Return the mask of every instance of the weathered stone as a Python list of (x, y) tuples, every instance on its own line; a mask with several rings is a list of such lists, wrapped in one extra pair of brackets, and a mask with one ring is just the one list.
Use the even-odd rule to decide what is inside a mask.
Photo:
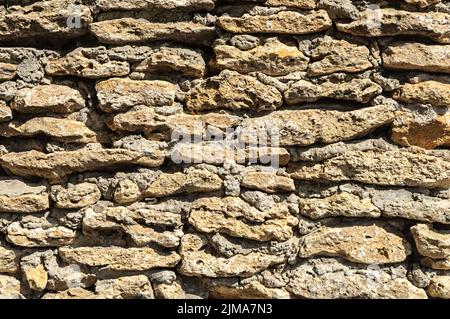
[(241, 286), (230, 286), (217, 284), (213, 285), (210, 289), (210, 298), (217, 299), (289, 299), (290, 295), (287, 291), (283, 289), (273, 288), (268, 288), (256, 281), (253, 281), (249, 283)]
[(337, 22), (336, 25), (339, 31), (345, 32), (355, 35), (367, 37), (393, 36), (402, 35), (414, 35), (427, 37), (441, 43), (450, 43), (450, 15), (445, 13), (435, 12), (412, 12), (399, 10), (391, 8), (384, 8), (375, 10), (369, 9), (360, 13), (359, 19), (349, 23)]
[(214, 9), (214, 0), (145, 0), (96, 0), (96, 4), (99, 9), (103, 11), (128, 10), (149, 10), (162, 9), (166, 10), (181, 9), (187, 11), (197, 11), (206, 10), (208, 11)]
[(151, 248), (132, 248), (110, 247), (81, 247), (77, 248), (65, 247), (59, 248), (59, 255), (65, 262), (85, 265), (93, 267), (105, 267), (111, 270), (118, 271), (142, 271), (160, 267), (174, 267), (179, 262), (180, 258), (178, 254), (174, 252), (159, 252)]
[(300, 258), (306, 258), (314, 256), (335, 256), (343, 258), (353, 262), (365, 264), (390, 264), (404, 261), (411, 252), (411, 246), (401, 234), (400, 232), (385, 224), (368, 222), (348, 225), (340, 225), (331, 227), (323, 226), (317, 230), (301, 238), (299, 252)]
[(268, 193), (287, 192), (295, 190), (295, 186), (294, 182), (291, 178), (284, 176), (277, 175), (273, 173), (267, 172), (248, 172), (244, 177), (241, 184), (245, 188), (261, 190)]
[(245, 255), (236, 255), (230, 258), (217, 257), (207, 252), (201, 250), (205, 243), (203, 238), (193, 234), (187, 234), (182, 239), (181, 249), (180, 253), (182, 257), (179, 269), (180, 273), (187, 276), (203, 276), (216, 278), (217, 277), (249, 277), (273, 265), (279, 264), (283, 262), (284, 257), (280, 256), (263, 254), (258, 252)]
[(433, 269), (440, 270), (450, 270), (450, 258), (446, 259), (435, 259), (428, 257), (424, 257), (426, 258), (422, 258), (421, 261), (420, 261), (423, 266)]
[(5, 81), (12, 80), (16, 75), (17, 66), (13, 64), (0, 62), (0, 81)]
[(435, 298), (450, 299), (450, 276), (448, 275), (436, 275), (431, 278), (431, 282), (429, 286), (428, 286), (426, 290), (429, 296)]
[(404, 146), (416, 146), (428, 149), (433, 149), (440, 146), (450, 146), (450, 113), (441, 116), (437, 116), (433, 119), (424, 121), (416, 117), (415, 113), (403, 112), (398, 114), (397, 119), (393, 122), (391, 138), (394, 143)]
[(342, 263), (335, 259), (311, 259), (295, 266), (289, 274), (291, 278), (286, 288), (290, 292), (298, 297), (320, 299), (399, 299), (426, 299), (427, 296), (424, 290), (416, 287), (405, 277), (396, 275), (388, 269), (372, 268), (361, 268), (357, 266)]
[(406, 3), (415, 5), (421, 7), (419, 8), (424, 8), (437, 3), (441, 2), (441, 0), (404, 0)]
[(279, 204), (270, 209), (265, 211), (261, 211), (251, 206), (238, 197), (229, 197), (221, 198), (214, 197), (210, 198), (204, 198), (197, 200), (192, 204), (188, 222), (201, 232), (210, 233), (221, 232), (234, 237), (245, 238), (260, 241), (268, 241), (273, 240), (282, 241), (287, 240), (293, 236), (293, 226), (297, 224), (299, 220), (290, 214), (287, 205)]
[(122, 277), (115, 279), (100, 280), (96, 282), (95, 292), (99, 298), (106, 299), (154, 299), (153, 289), (149, 280), (146, 276), (142, 275), (137, 275), (135, 276)]
[(373, 67), (373, 66), (369, 59), (370, 55), (369, 49), (365, 46), (354, 44), (344, 40), (336, 40), (329, 37), (325, 37), (310, 52), (313, 62), (309, 64), (307, 74), (310, 76), (317, 76), (331, 74), (337, 72), (343, 72), (354, 73), (363, 71)]
[(410, 228), (413, 235), (416, 245), (417, 249), (422, 256), (429, 257), (435, 259), (450, 259), (450, 231), (441, 230), (441, 231), (433, 229), (432, 226), (425, 224), (418, 224)]
[(49, 112), (60, 113), (71, 113), (85, 107), (85, 101), (80, 91), (67, 86), (50, 84), (52, 85), (39, 85), (32, 88), (25, 88), (18, 91), (10, 106), (12, 110), (23, 113), (45, 113)]
[(155, 180), (145, 192), (144, 194), (149, 197), (164, 197), (176, 194), (185, 193), (210, 192), (220, 190), (222, 187), (222, 181), (218, 175), (206, 170), (192, 170), (187, 173), (179, 173), (167, 174), (163, 173)]
[(366, 103), (382, 92), (382, 88), (377, 84), (368, 79), (354, 79), (348, 82), (336, 83), (330, 82), (326, 82), (319, 84), (314, 84), (308, 81), (302, 80), (295, 83), (284, 93), (285, 99), (288, 104), (296, 104), (302, 102), (314, 102), (320, 99), (325, 98), (354, 101), (361, 103)]
[(160, 23), (150, 22), (144, 19), (124, 18), (118, 19), (91, 23), (89, 27), (91, 31), (101, 43), (110, 44), (123, 44), (166, 40), (207, 45), (211, 44), (215, 36), (215, 28), (198, 23), (190, 22), (174, 22)]
[(203, 77), (206, 72), (206, 64), (200, 51), (181, 47), (163, 46), (156, 50), (146, 59), (134, 65), (132, 69), (138, 72), (178, 72), (186, 76), (199, 78)]
[(77, 209), (89, 206), (95, 204), (101, 197), (101, 193), (97, 185), (90, 183), (82, 183), (74, 185), (70, 185), (66, 188), (61, 188), (56, 191), (54, 195), (55, 199), (55, 203), (56, 207), (60, 208), (69, 209)]
[(141, 198), (142, 193), (139, 188), (137, 184), (130, 180), (121, 180), (123, 181), (119, 181), (118, 185), (115, 190), (114, 195), (114, 201), (119, 204), (129, 204), (133, 203), (137, 201)]
[(357, 217), (379, 217), (381, 214), (380, 209), (373, 204), (369, 198), (361, 198), (358, 196), (348, 192), (340, 192), (325, 198), (305, 198), (300, 201), (300, 207), (302, 215), (305, 215), (313, 219), (317, 219), (334, 216)]
[(426, 81), (415, 84), (405, 84), (398, 90), (394, 92), (393, 98), (400, 101), (410, 103), (417, 103), (430, 104), (435, 106), (439, 106), (450, 107), (450, 84), (445, 84), (440, 82), (434, 81)]
[(17, 153), (9, 153), (0, 157), (0, 165), (4, 168), (19, 176), (37, 176), (48, 179), (51, 181), (58, 181), (70, 174), (80, 172), (113, 168), (122, 165), (142, 165), (148, 167), (157, 167), (163, 164), (165, 157), (162, 152), (155, 152), (151, 155), (144, 155), (140, 153), (123, 149), (100, 149), (88, 150), (65, 151), (47, 154), (37, 151), (33, 151)]
[(218, 26), (227, 31), (233, 33), (269, 33), (290, 34), (294, 34), (298, 35), (319, 32), (326, 30), (332, 26), (332, 21), (325, 10), (318, 10), (306, 13), (302, 13), (293, 11), (281, 11), (275, 14), (267, 15), (245, 15), (241, 17), (233, 17), (223, 16), (218, 18)]
[(270, 114), (256, 118), (250, 118), (243, 121), (242, 126), (241, 139), (246, 142), (251, 141), (254, 136), (267, 136), (267, 132), (274, 128), (277, 133), (279, 140), (280, 146), (306, 146), (318, 143), (324, 143), (328, 144), (353, 139), (364, 136), (381, 126), (385, 125), (393, 121), (395, 116), (393, 107), (386, 105), (380, 105), (359, 110), (346, 112), (329, 110), (289, 110), (277, 111)]
[(222, 143), (208, 142), (202, 143), (178, 143), (171, 152), (171, 157), (173, 161), (180, 163), (204, 163), (216, 165), (222, 165), (227, 162), (233, 161), (240, 164), (253, 163), (270, 164), (271, 162), (274, 164), (284, 166), (290, 161), (290, 154), (286, 149), (277, 147), (242, 147), (242, 148), (231, 145), (229, 146)]
[(0, 246), (0, 273), (13, 273), (17, 272), (18, 268), (18, 259), (19, 259), (15, 251), (4, 247)]
[(272, 87), (265, 85), (253, 77), (239, 74), (237, 72), (225, 70), (218, 76), (211, 77), (203, 81), (189, 92), (186, 98), (187, 108), (192, 111), (200, 111), (204, 110), (224, 108), (236, 110), (250, 110), (263, 111), (274, 110), (280, 107), (283, 103), (282, 95), (279, 91)]
[(6, 104), (3, 100), (0, 100), (0, 123), (3, 122), (8, 121), (12, 119), (12, 112), (10, 108)]
[(159, 299), (186, 299), (186, 294), (182, 286), (177, 280), (169, 284), (165, 283), (153, 283), (153, 286), (155, 297)]
[(12, 276), (0, 275), (0, 298), (3, 299), (24, 299), (24, 298), (21, 293), (21, 286), (20, 281), (13, 277)]
[(71, 288), (67, 290), (61, 292), (53, 293), (47, 293), (41, 298), (44, 299), (81, 299), (86, 300), (91, 299), (95, 299), (96, 297), (95, 293), (85, 289), (77, 287), (78, 288)]
[(382, 152), (370, 151), (364, 152), (356, 151), (352, 151), (340, 156), (327, 160), (320, 164), (292, 164), (290, 167), (291, 177), (295, 179), (302, 180), (327, 181), (331, 182), (344, 181), (355, 181), (363, 183), (379, 185), (402, 186), (433, 188), (446, 188), (450, 187), (450, 162), (449, 160), (422, 153), (416, 153), (400, 151), (388, 151)]
[(99, 107), (105, 112), (116, 112), (125, 111), (130, 108), (137, 105), (156, 106), (169, 106), (174, 104), (176, 88), (174, 84), (164, 81), (138, 81), (120, 78), (113, 78), (98, 83), (96, 86), (97, 96), (99, 100)]
[(297, 8), (302, 9), (315, 9), (317, 0), (265, 0), (265, 5), (270, 6), (284, 6)]
[(49, 196), (47, 192), (47, 187), (44, 185), (31, 184), (18, 179), (0, 179), (0, 212), (30, 213), (40, 212), (49, 208)]
[(148, 245), (150, 243), (156, 243), (164, 247), (177, 247), (183, 234), (181, 230), (181, 215), (168, 212), (153, 211), (148, 209), (137, 209), (122, 207), (114, 207), (112, 208), (107, 208), (99, 212), (92, 209), (86, 210), (83, 222), (83, 233), (93, 236), (104, 231), (104, 232), (119, 231), (129, 236), (133, 243), (139, 247)]
[(305, 185), (299, 186), (299, 193), (301, 197), (300, 204), (301, 214), (314, 219), (342, 216), (349, 217), (380, 217), (380, 215), (391, 218), (400, 218), (416, 220), (433, 223), (435, 222), (445, 224), (450, 224), (450, 202), (448, 199), (431, 196), (424, 190), (418, 190), (409, 188), (405, 189), (366, 186), (355, 184), (342, 184), (338, 186), (330, 186), (323, 189), (318, 195), (315, 191), (311, 192), (313, 184), (304, 190)]
[(96, 133), (90, 129), (82, 122), (72, 120), (48, 117), (35, 117), (23, 123), (11, 122), (2, 126), (0, 123), (0, 136), (9, 137), (21, 136), (28, 137), (35, 136), (41, 134), (49, 137), (55, 140), (67, 143), (88, 143), (97, 141)]
[(93, 21), (90, 9), (86, 5), (77, 4), (72, 0), (51, 0), (49, 1), (43, 1), (27, 6), (15, 6), (11, 7), (7, 10), (3, 10), (0, 16), (0, 40), (12, 40), (40, 36), (59, 36), (72, 37), (81, 35), (86, 32), (86, 26)]
[(246, 74), (253, 72), (260, 72), (272, 76), (288, 75), (290, 73), (300, 71), (305, 71), (308, 66), (309, 58), (304, 55), (297, 47), (291, 45), (287, 45), (281, 42), (276, 38), (269, 38), (262, 44), (250, 50), (241, 50), (235, 46), (225, 45), (218, 45), (214, 46), (215, 58), (213, 62), (214, 67), (223, 70), (227, 69)]
[(48, 274), (43, 265), (41, 264), (40, 264), (32, 268), (31, 266), (22, 267), (22, 270), (24, 278), (31, 289), (37, 291), (43, 291), (46, 287), (48, 278)]
[(420, 43), (395, 43), (389, 46), (382, 54), (383, 62), (383, 66), (388, 69), (401, 70), (416, 70), (428, 72), (433, 72), (450, 73), (450, 54), (447, 46), (441, 45), (428, 45)]
[(68, 245), (74, 242), (77, 236), (76, 231), (63, 226), (54, 225), (45, 221), (36, 221), (36, 224), (29, 224), (21, 222), (14, 222), (9, 225), (6, 230), (6, 239), (14, 245), (22, 247), (55, 247)]
[(45, 69), (46, 73), (53, 76), (65, 76), (69, 75), (93, 79), (112, 77), (127, 76), (130, 72), (130, 67), (127, 61), (114, 61), (110, 60), (104, 47), (101, 47), (97, 49), (88, 49), (80, 48), (73, 51), (61, 58), (49, 61)]

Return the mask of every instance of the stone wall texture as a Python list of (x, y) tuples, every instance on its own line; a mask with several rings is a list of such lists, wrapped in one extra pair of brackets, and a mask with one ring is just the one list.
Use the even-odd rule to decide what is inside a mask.
[(4, 0), (0, 2), (0, 298), (114, 298), (450, 298), (450, 0), (96, 0)]

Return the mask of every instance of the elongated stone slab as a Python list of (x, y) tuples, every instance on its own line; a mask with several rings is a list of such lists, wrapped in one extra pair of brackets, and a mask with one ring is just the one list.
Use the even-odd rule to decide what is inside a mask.
[[(71, 37), (83, 35), (87, 31), (86, 27), (90, 23), (94, 21), (90, 9), (86, 5), (77, 4), (72, 0), (52, 0), (50, 1), (43, 1), (26, 6), (14, 6), (2, 11), (0, 15), (0, 40), (14, 40), (24, 38), (40, 36), (60, 36)], [(75, 16), (79, 19), (75, 21)]]
[(423, 153), (413, 153), (399, 150), (397, 151), (386, 151), (382, 152), (370, 151), (365, 152), (357, 151), (351, 151), (344, 154), (325, 161), (320, 164), (292, 164), (289, 168), (292, 178), (300, 180), (325, 181), (329, 182), (346, 181), (355, 181), (368, 184), (398, 186), (422, 187), (427, 188), (446, 188), (450, 187), (450, 162), (448, 159), (437, 157)]
[(353, 262), (367, 264), (387, 264), (396, 263), (404, 261), (411, 252), (411, 246), (400, 233), (387, 225), (367, 222), (361, 224), (331, 227), (324, 226), (317, 230), (302, 237), (299, 250), (299, 257), (306, 258), (316, 256), (338, 256)]
[(450, 107), (450, 84), (443, 83), (435, 81), (425, 81), (420, 83), (412, 84), (406, 83), (399, 89), (395, 91), (393, 96), (396, 100), (409, 103), (417, 103), (430, 104), (436, 106)]
[(91, 31), (101, 43), (108, 44), (118, 44), (139, 43), (153, 41), (161, 41), (166, 40), (189, 43), (196, 43), (206, 45), (210, 45), (215, 37), (215, 28), (192, 22), (178, 22), (158, 23), (150, 22), (144, 19), (124, 18), (119, 19), (96, 22), (89, 25)]
[[(240, 137), (243, 141), (248, 142), (257, 137), (264, 137), (271, 129), (279, 138), (279, 144), (282, 146), (308, 146), (317, 143), (324, 143), (328, 144), (353, 139), (364, 136), (379, 127), (388, 124), (393, 121), (395, 117), (394, 110), (391, 106), (385, 105), (376, 106), (348, 112), (328, 110), (287, 110), (277, 111), (261, 117), (245, 119), (242, 124), (242, 131)], [(354, 120), (358, 117), (358, 121)]]
[(85, 100), (79, 91), (67, 86), (50, 84), (52, 85), (39, 85), (32, 88), (25, 88), (18, 91), (10, 106), (12, 110), (23, 113), (44, 113), (48, 112), (59, 113), (71, 113), (85, 107)]
[(448, 46), (440, 45), (430, 45), (418, 43), (403, 43), (401, 42), (390, 45), (382, 54), (383, 62), (383, 66), (388, 69), (401, 70), (417, 70), (427, 72), (431, 72), (450, 73), (450, 55)]
[(155, 153), (150, 156), (136, 152), (123, 149), (101, 149), (99, 150), (91, 150), (65, 151), (47, 154), (37, 151), (32, 151), (17, 153), (9, 153), (0, 157), (0, 165), (4, 168), (17, 175), (22, 176), (35, 176), (48, 179), (53, 182), (59, 181), (64, 177), (73, 173), (112, 168), (119, 165), (136, 164), (148, 167), (156, 167), (163, 164), (165, 156), (161, 153)]
[(354, 79), (348, 82), (336, 83), (330, 82), (326, 82), (319, 84), (314, 84), (309, 81), (301, 80), (293, 84), (284, 94), (286, 102), (291, 105), (303, 102), (314, 102), (320, 99), (327, 98), (354, 101), (361, 103), (366, 103), (382, 92), (382, 88), (377, 84), (368, 79)]
[(332, 21), (325, 10), (318, 10), (307, 13), (303, 13), (292, 11), (283, 11), (270, 15), (245, 15), (241, 17), (227, 17), (225, 16), (219, 17), (217, 23), (220, 28), (232, 33), (267, 33), (290, 34), (294, 34), (299, 35), (324, 31), (332, 26)]
[(241, 184), (245, 188), (261, 190), (268, 193), (295, 191), (295, 186), (294, 182), (291, 178), (284, 176), (277, 175), (273, 173), (267, 172), (248, 172), (244, 177)]
[(99, 107), (105, 112), (116, 112), (125, 111), (130, 108), (137, 105), (156, 106), (169, 106), (173, 104), (175, 99), (176, 88), (174, 84), (164, 81), (153, 81), (147, 80), (139, 81), (123, 78), (114, 78), (99, 82), (96, 86), (97, 96), (99, 100)]
[(174, 267), (179, 262), (180, 258), (178, 254), (174, 252), (160, 252), (150, 248), (132, 248), (110, 247), (81, 247), (77, 248), (65, 247), (59, 248), (59, 255), (65, 262), (97, 267), (104, 267), (116, 271), (142, 271), (162, 267)]
[(191, 11), (212, 10), (214, 7), (214, 0), (145, 0), (96, 0), (95, 5), (102, 11), (129, 10), (149, 10), (162, 9), (166, 10), (181, 9), (184, 11)]
[(243, 50), (231, 45), (218, 45), (214, 47), (215, 59), (213, 62), (215, 67), (221, 70), (227, 69), (239, 72), (245, 74), (252, 72), (261, 72), (270, 76), (277, 76), (286, 75), (293, 72), (305, 71), (308, 66), (309, 58), (304, 55), (297, 47), (284, 44), (275, 38), (270, 38), (261, 45), (249, 50)]
[(441, 43), (450, 43), (450, 15), (446, 13), (436, 12), (412, 12), (388, 8), (383, 9), (377, 9), (373, 10), (369, 9), (360, 13), (359, 19), (349, 23), (337, 22), (336, 25), (339, 31), (345, 32), (355, 35), (367, 37), (394, 36), (401, 35), (414, 35), (427, 37)]

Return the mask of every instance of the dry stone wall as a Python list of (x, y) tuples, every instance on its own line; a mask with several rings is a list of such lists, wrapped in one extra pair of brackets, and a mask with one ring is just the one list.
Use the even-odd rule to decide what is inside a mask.
[(95, 0), (2, 0), (0, 12), (0, 298), (450, 298), (450, 2), (445, 0)]

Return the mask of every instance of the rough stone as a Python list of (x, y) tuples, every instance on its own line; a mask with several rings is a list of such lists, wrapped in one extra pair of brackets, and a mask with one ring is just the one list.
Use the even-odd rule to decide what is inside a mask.
[(18, 269), (18, 260), (19, 258), (15, 251), (2, 246), (0, 246), (0, 273), (16, 273)]
[(187, 108), (192, 111), (198, 111), (223, 108), (235, 110), (255, 110), (259, 111), (274, 110), (280, 107), (283, 103), (282, 95), (275, 88), (265, 85), (253, 77), (226, 70), (218, 76), (211, 77), (195, 87), (188, 93), (186, 98)]
[(366, 222), (360, 224), (344, 225), (332, 227), (323, 226), (316, 231), (302, 237), (300, 242), (299, 257), (306, 258), (316, 256), (335, 256), (343, 258), (353, 262), (365, 264), (390, 264), (404, 261), (411, 252), (411, 247), (401, 233), (390, 227), (381, 223)]
[(99, 107), (106, 112), (112, 112), (125, 111), (130, 108), (137, 105), (156, 106), (169, 106), (174, 103), (176, 90), (175, 85), (165, 81), (137, 81), (128, 79), (115, 78), (99, 82), (96, 86), (97, 95), (99, 100)]
[(294, 34), (298, 35), (319, 32), (326, 30), (332, 26), (332, 21), (325, 10), (318, 10), (307, 13), (303, 13), (292, 11), (283, 11), (270, 15), (245, 15), (241, 17), (233, 17), (223, 16), (218, 18), (218, 26), (226, 31), (233, 33), (269, 33), (290, 34)]
[(67, 86), (51, 84), (52, 85), (41, 85), (35, 86), (31, 89), (27, 88), (17, 91), (15, 98), (10, 105), (12, 110), (23, 113), (45, 113), (49, 112), (58, 113), (71, 113), (85, 107), (85, 101), (80, 91)]
[(74, 185), (70, 185), (66, 188), (61, 188), (57, 189), (54, 195), (56, 207), (60, 208), (69, 209), (77, 209), (86, 207), (95, 204), (101, 197), (101, 193), (97, 185), (90, 183), (82, 183)]
[(450, 65), (449, 52), (447, 46), (441, 45), (430, 45), (419, 43), (408, 43), (398, 42), (390, 45), (382, 54), (383, 62), (383, 66), (388, 69), (399, 70), (415, 70), (427, 72), (431, 72), (450, 73)]
[(21, 286), (20, 281), (13, 277), (12, 276), (0, 275), (0, 298), (3, 299), (22, 299), (24, 298), (22, 294), (21, 293)]
[(137, 275), (135, 276), (121, 277), (116, 279), (112, 279), (100, 280), (96, 282), (95, 292), (97, 296), (103, 299), (154, 299), (153, 289), (149, 280), (146, 276), (142, 275)]
[(132, 248), (110, 247), (81, 247), (77, 248), (65, 247), (59, 248), (59, 255), (65, 262), (86, 265), (92, 267), (104, 267), (116, 271), (141, 271), (161, 267), (173, 267), (179, 262), (180, 258), (178, 254), (174, 252), (159, 252), (151, 248)]
[(29, 213), (33, 213), (43, 211), (49, 208), (49, 196), (47, 192), (47, 187), (43, 185), (28, 183), (18, 179), (0, 179), (0, 212)]
[(286, 75), (293, 72), (305, 71), (308, 66), (309, 59), (295, 46), (285, 44), (281, 42), (276, 38), (269, 38), (264, 43), (249, 50), (242, 50), (234, 46), (228, 45), (216, 45), (214, 48), (215, 58), (213, 62), (214, 67), (223, 70), (227, 69), (246, 74), (253, 72), (261, 72), (270, 76), (279, 76)]
[(450, 84), (447, 84), (435, 81), (426, 81), (415, 84), (405, 84), (398, 90), (394, 92), (394, 99), (404, 102), (411, 103), (417, 103), (430, 104), (436, 106), (450, 107)]
[(348, 82), (337, 83), (329, 82), (325, 82), (321, 84), (314, 84), (308, 81), (302, 80), (295, 83), (284, 93), (285, 99), (288, 104), (296, 104), (302, 102), (314, 102), (320, 99), (327, 98), (354, 101), (361, 103), (366, 103), (382, 92), (382, 88), (377, 84), (368, 79), (354, 79)]
[(268, 193), (287, 192), (295, 190), (295, 186), (294, 182), (291, 178), (284, 176), (277, 175), (273, 173), (267, 172), (250, 172), (244, 176), (241, 186), (246, 188), (260, 190)]
[(344, 32), (359, 36), (370, 37), (412, 35), (427, 37), (441, 43), (450, 43), (450, 15), (445, 13), (435, 12), (412, 12), (388, 8), (374, 10), (370, 9), (361, 12), (358, 20), (349, 23), (339, 22), (336, 23), (338, 30)]

